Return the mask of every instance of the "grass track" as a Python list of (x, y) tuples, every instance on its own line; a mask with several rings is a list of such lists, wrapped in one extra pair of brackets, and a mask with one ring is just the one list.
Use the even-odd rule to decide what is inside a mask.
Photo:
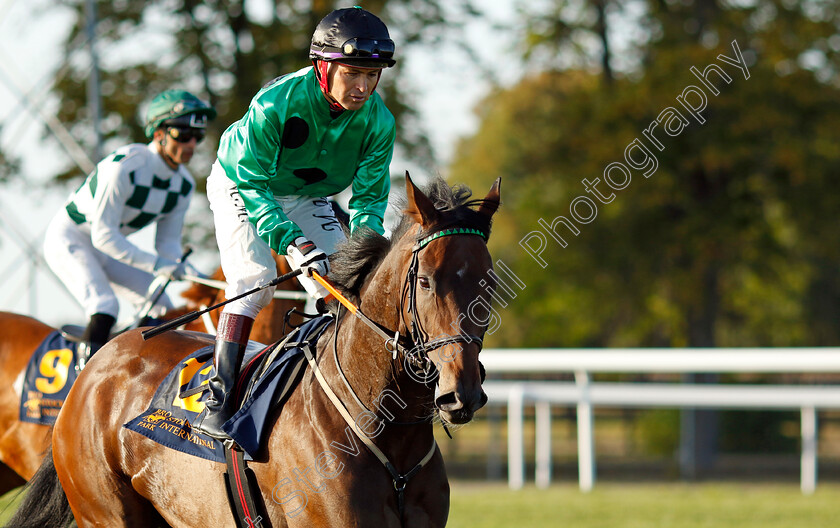
[[(538, 490), (530, 486), (519, 492), (510, 491), (504, 484), (490, 484), (455, 481), (452, 485), (452, 505), (448, 528), (817, 528), (837, 526), (840, 518), (840, 484), (820, 484), (814, 496), (803, 496), (796, 485), (780, 484), (630, 484), (599, 483), (591, 494), (583, 494), (572, 484), (556, 485), (547, 490)], [(5, 508), (17, 494), (17, 489), (0, 498), (0, 525), (6, 521), (12, 508)]]
[(840, 504), (837, 500), (840, 486), (833, 484), (818, 486), (817, 494), (803, 497), (797, 485), (765, 484), (661, 484), (599, 483), (591, 493), (583, 494), (572, 484), (555, 485), (546, 491), (531, 487), (518, 492), (509, 491), (505, 485), (456, 482), (452, 486), (452, 504), (448, 528), (739, 528), (813, 528), (837, 526), (840, 521)]

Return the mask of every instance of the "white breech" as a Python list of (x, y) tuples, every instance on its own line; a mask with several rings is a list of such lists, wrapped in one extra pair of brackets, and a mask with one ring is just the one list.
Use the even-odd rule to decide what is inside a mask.
[[(119, 310), (118, 294), (133, 304), (138, 311), (145, 302), (148, 289), (154, 279), (154, 275), (123, 263), (106, 255), (93, 246), (90, 235), (72, 221), (63, 207), (51, 221), (45, 234), (44, 251), (45, 260), (51, 269), (63, 283), (71, 294), (81, 305), (87, 318), (96, 313), (103, 313), (117, 318)], [(167, 310), (172, 308), (172, 303), (165, 293), (159, 300), (149, 315), (153, 317), (159, 317)]]
[[(249, 220), (244, 204), (234, 183), (226, 175), (220, 164), (216, 161), (207, 180), (207, 195), (213, 212), (222, 269), (228, 284), (224, 294), (229, 299), (271, 281), (277, 276), (276, 265), (269, 246), (258, 236), (255, 228)], [(326, 197), (275, 197), (288, 218), (300, 227), (306, 237), (327, 254), (333, 254), (338, 244), (347, 240)], [(272, 300), (274, 289), (269, 288), (225, 305), (224, 313), (244, 315), (253, 318)], [(311, 295), (320, 287), (310, 278), (298, 276), (298, 280)]]

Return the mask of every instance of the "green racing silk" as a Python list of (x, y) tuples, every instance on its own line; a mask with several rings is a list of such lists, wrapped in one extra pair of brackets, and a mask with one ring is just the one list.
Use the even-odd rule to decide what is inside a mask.
[(290, 196), (327, 197), (352, 186), (350, 233), (361, 227), (367, 227), (384, 234), (383, 220), (390, 189), (389, 169), (395, 137), (395, 119), (375, 91), (360, 110), (331, 113), (311, 66), (272, 81), (256, 94), (243, 118), (231, 125), (222, 136), (218, 152), (218, 159), (227, 176), (236, 184), (251, 222), (262, 239), (279, 254), (284, 255), (288, 246), (299, 236), (305, 236), (297, 225), (288, 219), (275, 197)]

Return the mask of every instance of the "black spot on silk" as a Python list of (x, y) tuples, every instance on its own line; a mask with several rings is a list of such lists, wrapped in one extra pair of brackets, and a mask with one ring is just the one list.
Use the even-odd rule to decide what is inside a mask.
[(282, 139), (282, 146), (286, 148), (293, 149), (301, 147), (305, 142), (309, 135), (309, 126), (301, 117), (294, 116), (285, 121)]
[(303, 169), (298, 169), (292, 172), (295, 176), (303, 180), (308, 185), (316, 183), (321, 181), (327, 178), (327, 174), (323, 170), (316, 168), (307, 168)]

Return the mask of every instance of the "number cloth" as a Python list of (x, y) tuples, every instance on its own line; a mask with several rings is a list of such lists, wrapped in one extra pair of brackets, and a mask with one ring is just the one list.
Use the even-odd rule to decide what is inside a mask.
[(53, 426), (59, 412), (77, 376), (75, 368), (78, 343), (68, 341), (59, 331), (52, 331), (39, 345), (30, 358), (21, 381), (22, 388), (19, 415), (21, 421)]

